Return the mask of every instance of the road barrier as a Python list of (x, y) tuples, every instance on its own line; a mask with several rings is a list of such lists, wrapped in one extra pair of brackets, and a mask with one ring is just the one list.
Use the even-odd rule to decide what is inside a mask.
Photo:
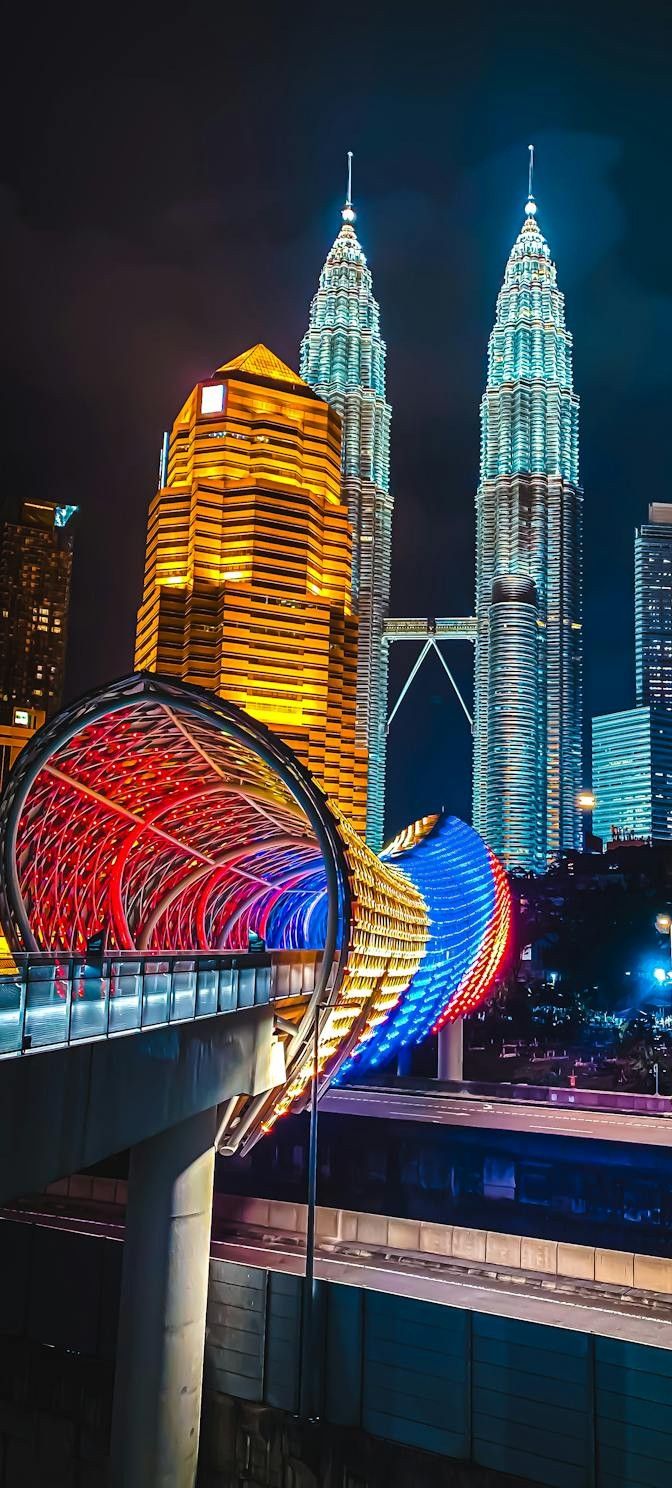
[[(423, 1255), (479, 1265), (654, 1292), (672, 1296), (672, 1259), (583, 1245), (471, 1228), (319, 1206), (317, 1210), (316, 1231), (320, 1242), (352, 1243), (398, 1253)], [(218, 1193), (214, 1198), (217, 1220), (249, 1226), (264, 1232), (281, 1231), (294, 1236), (305, 1234), (307, 1207), (302, 1204)]]

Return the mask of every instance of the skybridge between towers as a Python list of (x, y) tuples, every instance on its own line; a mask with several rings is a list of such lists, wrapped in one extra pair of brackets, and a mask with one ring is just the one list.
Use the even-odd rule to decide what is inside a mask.
[(387, 725), (388, 733), (393, 720), (426, 658), (434, 650), (449, 680), (472, 732), (473, 728), (473, 719), (439, 643), (446, 641), (468, 641), (475, 645), (477, 634), (477, 622), (475, 617), (465, 617), (389, 618), (384, 621), (382, 642), (383, 646), (402, 641), (421, 642), (421, 648), (397, 699), (388, 716)]

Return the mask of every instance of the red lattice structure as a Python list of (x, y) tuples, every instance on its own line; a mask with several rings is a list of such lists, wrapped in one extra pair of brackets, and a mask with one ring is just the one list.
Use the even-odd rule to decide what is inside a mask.
[(92, 935), (104, 929), (109, 947), (121, 950), (209, 950), (247, 948), (250, 929), (262, 935), (269, 907), (323, 862), (315, 831), (292, 795), (264, 759), (229, 734), (216, 733), (180, 709), (151, 701), (121, 709), (88, 724), (46, 759), (33, 784), (17, 825), (15, 857), (18, 888), (28, 922), (21, 930), (31, 949), (82, 951)]

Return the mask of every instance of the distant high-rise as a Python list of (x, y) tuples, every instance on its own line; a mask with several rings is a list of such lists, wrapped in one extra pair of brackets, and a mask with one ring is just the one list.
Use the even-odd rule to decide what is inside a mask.
[(219, 368), (213, 377), (195, 387), (175, 420), (162, 463), (162, 483), (149, 506), (144, 590), (137, 623), (136, 666), (213, 689), (274, 729), (287, 741), (361, 832), (364, 828), (366, 805), (366, 755), (355, 739), (357, 619), (353, 612), (351, 588), (352, 547), (348, 514), (340, 483), (341, 431), (339, 415), (266, 347), (260, 345)]
[(654, 503), (649, 506), (649, 520), (635, 531), (635, 625), (636, 693), (637, 703), (672, 709), (672, 504)]
[(26, 500), (0, 519), (0, 703), (38, 710), (49, 715), (58, 709), (62, 700), (73, 551), (71, 519), (78, 508), (40, 500)]
[(578, 481), (578, 397), (573, 389), (571, 333), (566, 329), (564, 303), (547, 243), (538, 226), (531, 179), (524, 224), (509, 256), (489, 344), (487, 384), (481, 407), (481, 466), (477, 496), (476, 637), (474, 748), (474, 825), (506, 867), (542, 871), (556, 851), (580, 846), (581, 833), (576, 798), (582, 783), (582, 623), (581, 568), (582, 494)]
[(592, 781), (595, 800), (592, 830), (606, 842), (613, 835), (624, 835), (643, 839), (672, 840), (672, 733), (669, 714), (665, 710), (647, 705), (593, 718)]
[(4, 788), (7, 778), (19, 754), (45, 720), (44, 710), (33, 708), (22, 708), (0, 702), (0, 793)]
[(387, 705), (387, 649), (382, 644), (383, 624), (389, 610), (391, 549), (392, 497), (390, 493), (389, 450), (391, 409), (386, 400), (386, 348), (380, 332), (379, 307), (373, 295), (372, 276), (355, 231), (349, 174), (347, 199), (342, 212), (343, 223), (322, 270), (319, 287), (311, 305), (309, 327), (301, 343), (300, 366), (302, 378), (338, 411), (343, 425), (342, 467), (343, 481), (353, 535), (353, 601), (359, 617), (356, 726), (358, 744), (368, 752), (367, 839), (376, 850), (383, 844)]

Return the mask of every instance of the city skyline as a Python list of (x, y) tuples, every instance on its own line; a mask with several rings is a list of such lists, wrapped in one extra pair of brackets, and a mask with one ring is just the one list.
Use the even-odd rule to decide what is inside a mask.
[[(511, 763), (496, 780), (491, 746), (487, 723), (502, 706), (491, 706), (493, 685), (482, 621), (479, 625), (474, 676), (473, 823), (508, 867), (541, 869), (557, 851), (580, 844), (581, 832), (576, 802), (582, 781), (581, 589), (582, 491), (578, 476), (578, 399), (572, 383), (572, 337), (565, 326), (564, 295), (557, 290), (556, 269), (539, 226), (532, 182), (534, 147), (530, 146), (529, 192), (523, 227), (510, 252), (488, 349), (488, 380), (481, 406), (481, 470), (476, 519), (477, 613), (504, 616), (503, 631), (520, 631), (520, 618), (530, 612), (532, 626), (544, 631), (531, 642), (538, 659), (528, 662), (528, 674), (539, 671), (542, 697), (531, 702), (529, 686), (519, 684), (522, 754), (534, 738), (535, 765), (518, 769), (512, 795), (507, 784)], [(372, 275), (356, 233), (349, 150), (347, 198), (341, 212), (342, 225), (325, 262), (298, 357), (307, 382), (338, 411), (342, 432), (342, 490), (348, 503), (352, 536), (352, 595), (360, 620), (357, 690), (357, 738), (359, 751), (369, 745), (368, 814), (370, 844), (382, 847), (384, 823), (388, 649), (380, 641), (389, 609), (393, 499), (390, 493), (390, 407), (385, 400), (386, 346), (380, 335), (380, 310), (372, 291)], [(567, 495), (560, 491), (556, 519), (547, 513), (548, 532), (538, 544), (540, 486), (533, 459), (539, 456), (543, 478), (556, 473), (574, 501), (568, 517)], [(514, 653), (499, 662), (507, 717), (505, 734), (512, 735), (509, 684)], [(160, 483), (170, 484), (167, 474), (176, 433), (164, 436), (159, 467)], [(503, 545), (497, 541), (497, 480), (506, 486), (502, 519)], [(521, 514), (521, 549), (512, 537), (515, 510)], [(513, 651), (530, 652), (529, 637), (518, 634)], [(502, 827), (514, 803), (516, 824), (512, 834)], [(487, 805), (487, 779), (493, 780), (494, 818)], [(135, 664), (142, 666), (145, 652), (138, 630)], [(553, 556), (553, 527), (560, 535), (561, 550)], [(556, 597), (549, 574), (563, 575)], [(575, 633), (567, 650), (563, 633), (567, 624)], [(487, 485), (495, 496), (488, 517)], [(554, 608), (550, 624), (538, 614)], [(520, 588), (534, 572), (530, 593)], [(556, 641), (551, 633), (560, 610)], [(529, 503), (520, 496), (527, 481)], [(512, 378), (520, 393), (511, 399)], [(520, 746), (511, 752), (520, 765)], [(559, 398), (547, 395), (555, 383)], [(245, 356), (267, 350), (260, 345)], [(511, 572), (501, 573), (504, 558)]]
[(0, 183), (4, 488), (0, 503), (0, 1037), (3, 1113), (0, 1479), (9, 1483), (175, 1488), (226, 1483), (506, 1484), (559, 1488), (663, 1488), (672, 1465), (672, 507), (665, 460), (672, 335), (670, 125), (671, 10), (566, 5), (521, 13), (486, 3), (413, 15), (394, 7), (242, 7), (102, 9), (88, 25), (77, 7), (13, 8), (5, 21), (5, 149)]
[[(512, 101), (504, 83), (513, 40), (503, 16), (492, 17), (486, 52), (469, 51), (470, 19), (462, 37), (404, 40), (393, 23), (376, 33), (376, 70), (363, 87), (365, 50), (348, 64), (350, 99), (335, 84), (344, 74), (343, 37), (306, 67), (306, 38), (293, 17), (289, 70), (302, 87), (282, 100), (267, 56), (256, 59), (263, 106), (245, 110), (247, 133), (225, 165), (222, 147), (233, 102), (243, 108), (242, 72), (225, 104), (214, 89), (206, 118), (200, 103), (216, 46), (194, 53), (167, 109), (165, 82), (179, 77), (171, 22), (158, 33), (141, 19), (133, 37), (146, 82), (138, 92), (129, 56), (112, 45), (93, 51), (71, 26), (51, 37), (56, 60), (39, 107), (28, 108), (34, 78), (21, 102), (22, 150), (6, 164), (9, 222), (2, 246), (6, 282), (12, 286), (2, 357), (8, 387), (10, 468), (32, 494), (40, 494), (47, 471), (55, 496), (79, 503), (68, 698), (128, 665), (141, 567), (145, 496), (154, 475), (157, 436), (189, 387), (228, 349), (265, 339), (292, 366), (305, 325), (307, 307), (342, 200), (342, 161), (347, 146), (355, 150), (359, 240), (373, 269), (389, 349), (388, 390), (394, 413), (392, 456), (396, 502), (392, 608), (398, 613), (470, 609), (478, 401), (484, 381), (484, 351), (502, 264), (515, 234), (528, 139), (536, 140), (544, 229), (560, 267), (578, 347), (576, 375), (583, 397), (582, 456), (589, 501), (586, 513), (586, 715), (627, 704), (633, 691), (620, 659), (631, 646), (631, 528), (642, 519), (641, 450), (654, 447), (668, 395), (669, 295), (663, 253), (669, 204), (658, 190), (667, 122), (662, 59), (642, 35), (622, 49), (615, 17), (599, 35), (601, 68), (587, 66), (594, 49), (557, 47), (549, 14), (515, 40), (515, 67), (524, 83)], [(433, 661), (392, 728), (389, 773), (390, 828), (423, 811), (426, 794), (464, 815), (468, 812), (470, 743), (459, 711)], [(82, 85), (89, 99), (90, 129), (73, 131), (68, 102)], [(657, 230), (641, 253), (642, 203), (656, 201)], [(471, 656), (455, 647), (454, 668), (463, 687), (469, 679)], [(394, 647), (390, 659), (394, 696), (406, 658)], [(495, 72), (478, 61), (493, 45), (500, 61)], [(230, 56), (242, 41), (228, 25), (225, 42)], [(214, 43), (222, 28), (213, 15), (204, 26)]]

